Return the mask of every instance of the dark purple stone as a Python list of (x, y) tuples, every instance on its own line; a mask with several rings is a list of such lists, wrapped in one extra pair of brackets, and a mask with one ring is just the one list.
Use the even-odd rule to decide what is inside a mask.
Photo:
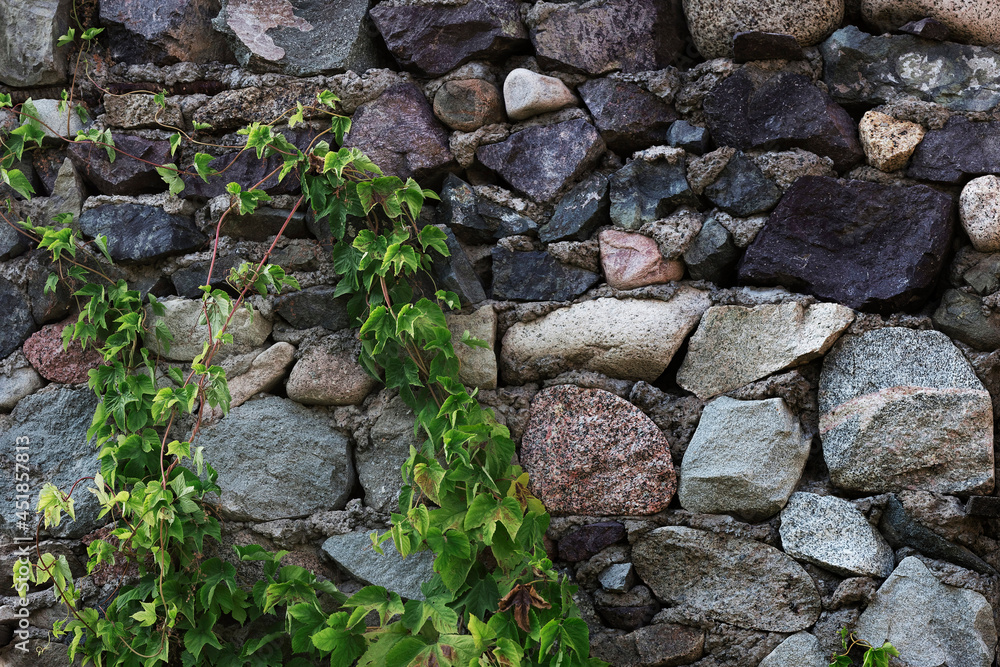
[(597, 610), (602, 619), (609, 627), (622, 630), (631, 631), (648, 624), (660, 609), (657, 605), (643, 605), (641, 606), (613, 607), (601, 607)]
[(1000, 517), (1000, 497), (992, 496), (971, 496), (966, 505), (965, 510), (967, 515), (994, 518)]
[(89, 142), (74, 142), (69, 145), (68, 153), (78, 171), (104, 195), (130, 195), (160, 192), (167, 190), (167, 185), (156, 171), (156, 167), (172, 162), (168, 141), (151, 141), (135, 136), (120, 134), (114, 137), (116, 156), (113, 164), (109, 159), (105, 147)]
[(627, 535), (624, 525), (616, 521), (608, 521), (585, 525), (565, 535), (559, 542), (559, 558), (564, 561), (573, 562), (583, 561), (592, 557), (604, 549), (625, 539)]
[(928, 17), (917, 21), (912, 21), (905, 24), (898, 29), (898, 32), (910, 34), (923, 38), (936, 41), (947, 41), (951, 35), (948, 26), (933, 18)]
[(577, 88), (609, 149), (626, 156), (636, 151), (654, 145), (666, 143), (670, 124), (679, 117), (674, 108), (655, 95), (632, 83), (603, 78), (586, 82)]
[(738, 271), (741, 284), (784, 287), (848, 305), (853, 308), (881, 312), (893, 312), (921, 305), (933, 286), (950, 243), (953, 225), (953, 203), (951, 198), (926, 186), (888, 186), (859, 181), (839, 181), (830, 177), (803, 176), (789, 188), (745, 254)]
[(496, 247), (493, 251), (493, 298), (530, 301), (565, 301), (576, 297), (583, 293), (599, 280), (599, 275), (585, 269), (560, 263), (546, 251), (513, 252), (502, 247)]
[(973, 122), (962, 116), (951, 116), (942, 129), (929, 131), (914, 152), (907, 174), (910, 178), (957, 184), (962, 183), (969, 176), (1000, 172), (1000, 121)]
[(735, 63), (743, 63), (756, 60), (769, 60), (773, 59), (788, 60), (800, 60), (804, 58), (802, 49), (795, 37), (787, 34), (752, 31), (738, 32), (733, 36), (733, 55)]
[(298, 329), (306, 329), (319, 326), (334, 331), (350, 326), (351, 318), (347, 310), (347, 297), (334, 297), (335, 287), (326, 285), (318, 285), (276, 297), (274, 302), (275, 310), (292, 326)]

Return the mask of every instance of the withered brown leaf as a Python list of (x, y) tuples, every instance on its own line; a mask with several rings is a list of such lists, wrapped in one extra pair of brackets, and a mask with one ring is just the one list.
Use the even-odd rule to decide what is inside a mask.
[(530, 632), (529, 610), (533, 607), (540, 609), (548, 609), (552, 606), (538, 595), (532, 585), (518, 584), (505, 596), (498, 603), (498, 612), (505, 612), (513, 608), (514, 619), (520, 629), (526, 632)]

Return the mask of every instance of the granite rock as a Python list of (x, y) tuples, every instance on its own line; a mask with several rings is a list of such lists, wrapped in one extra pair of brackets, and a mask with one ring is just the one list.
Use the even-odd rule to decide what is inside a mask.
[[(204, 341), (208, 340), (208, 325), (198, 323), (202, 315), (202, 303), (197, 300), (177, 298), (160, 301), (165, 311), (163, 316), (155, 316), (147, 309), (147, 320), (146, 347), (157, 352), (166, 359), (177, 361), (190, 361), (202, 352)], [(222, 347), (216, 357), (217, 361), (228, 355), (245, 353), (261, 347), (271, 333), (272, 323), (255, 309), (251, 316), (244, 307), (235, 311), (226, 332), (233, 335), (233, 342)], [(158, 326), (161, 322), (174, 337), (168, 349), (161, 349), (151, 332), (152, 327)]]
[(100, 22), (107, 32), (110, 56), (115, 62), (136, 65), (146, 64), (167, 65), (181, 61), (203, 63), (218, 61), (230, 61), (232, 57), (227, 44), (213, 33), (211, 20), (219, 9), (219, 0), (101, 0), (99, 12)]
[(671, 153), (651, 160), (635, 159), (609, 177), (610, 191), (610, 216), (614, 225), (628, 231), (637, 230), (645, 224), (665, 217), (682, 205), (697, 206), (698, 201), (688, 182), (683, 154)]
[(46, 138), (55, 139), (62, 137), (67, 137), (71, 139), (83, 128), (83, 124), (78, 114), (67, 105), (60, 109), (61, 100), (46, 98), (33, 100), (33, 104), (37, 113), (36, 117)]
[(307, 329), (319, 326), (332, 331), (336, 331), (348, 327), (351, 321), (347, 309), (346, 299), (334, 297), (335, 287), (327, 285), (318, 285), (294, 292), (277, 296), (274, 301), (275, 311), (293, 327), (299, 329)]
[[(88, 142), (74, 142), (69, 145), (68, 153), (79, 173), (92, 183), (102, 195), (132, 195), (167, 191), (167, 186), (155, 169), (155, 165), (171, 163), (169, 143), (165, 141), (154, 141), (120, 133), (114, 137), (116, 156), (114, 163), (110, 162), (105, 147)], [(235, 174), (229, 173), (229, 179), (235, 178)]]
[(745, 217), (768, 211), (776, 205), (781, 198), (782, 192), (774, 182), (766, 177), (754, 161), (742, 152), (737, 152), (729, 160), (715, 181), (703, 189), (704, 196), (717, 207), (725, 212), (737, 217)]
[(183, 114), (180, 104), (174, 100), (168, 97), (164, 99), (165, 106), (161, 108), (152, 94), (135, 93), (126, 95), (115, 95), (106, 93), (103, 98), (103, 102), (105, 110), (105, 122), (112, 127), (127, 129), (153, 129), (158, 127), (162, 124), (176, 127), (182, 127), (184, 123)]
[(690, 664), (702, 657), (704, 652), (705, 634), (703, 630), (673, 623), (655, 623), (625, 634), (594, 634), (591, 639), (591, 654), (618, 667), (658, 667)]
[(617, 521), (607, 521), (584, 525), (560, 538), (558, 547), (559, 559), (569, 562), (578, 562), (590, 559), (611, 545), (624, 541), (628, 535), (625, 526)]
[(695, 280), (707, 280), (721, 286), (730, 285), (735, 277), (735, 268), (741, 254), (731, 233), (721, 223), (716, 215), (711, 215), (705, 221), (696, 237), (683, 255), (683, 259), (691, 278)]
[(14, 284), (0, 276), (0, 312), (4, 313), (4, 324), (0, 329), (0, 359), (5, 358), (20, 347), (31, 334), (36, 331), (37, 327), (32, 315), (31, 304)]
[(445, 82), (434, 95), (433, 110), (436, 117), (449, 128), (464, 132), (471, 132), (483, 126), (504, 122), (503, 106), (499, 92), (493, 84), (481, 79), (463, 79)]
[(286, 384), (287, 398), (306, 405), (359, 405), (378, 384), (377, 380), (368, 375), (357, 359), (361, 346), (352, 330), (323, 338), (313, 346), (302, 350), (301, 356), (293, 368)]
[(421, 584), (431, 580), (434, 575), (433, 565), (434, 557), (433, 552), (425, 551), (414, 553), (405, 558), (401, 557), (390, 540), (382, 544), (383, 554), (377, 554), (371, 547), (370, 532), (363, 531), (331, 536), (322, 545), (323, 551), (351, 576), (369, 584), (383, 587), (407, 599), (418, 600), (426, 599), (421, 590)]
[[(495, 347), (496, 339), (497, 317), (494, 309), (490, 304), (469, 312), (446, 313), (446, 319), (452, 334), (452, 342), (460, 364), (458, 380), (466, 385), (483, 389), (496, 389), (498, 372)], [(486, 342), (489, 348), (472, 347), (460, 341), (464, 331), (469, 331), (470, 337)]]
[(597, 127), (609, 149), (625, 156), (650, 146), (667, 143), (668, 131), (678, 115), (674, 109), (660, 98), (635, 84), (610, 78), (602, 78), (588, 81), (578, 87), (578, 91), (591, 114)]
[(993, 46), (1000, 42), (1000, 20), (994, 8), (966, 2), (962, 0), (863, 0), (860, 4), (863, 18), (876, 28), (884, 32), (900, 29), (910, 22), (929, 18), (943, 26), (954, 41), (985, 46)]
[(941, 129), (934, 129), (927, 133), (914, 152), (907, 174), (911, 178), (958, 184), (964, 182), (969, 175), (987, 174), (1000, 171), (1000, 121), (973, 122), (962, 116), (955, 115), (950, 118)]
[(105, 204), (84, 211), (79, 220), (79, 228), (82, 233), (92, 238), (100, 234), (107, 237), (109, 255), (116, 261), (132, 261), (151, 260), (173, 254), (179, 254), (200, 249), (208, 239), (196, 226), (193, 219), (186, 216), (167, 213), (159, 207), (127, 203), (123, 204)]
[(788, 637), (759, 663), (758, 667), (828, 667), (830, 662), (826, 653), (821, 648), (815, 636), (806, 632), (800, 632)]
[(993, 252), (1000, 251), (1000, 178), (994, 175), (986, 175), (972, 180), (963, 187), (959, 200), (960, 219), (975, 249), (981, 252)]
[(0, 5), (0, 83), (10, 86), (25, 87), (58, 84), (66, 81), (68, 48), (57, 46), (57, 41), (69, 26), (71, 2), (67, 0), (11, 0)]
[(983, 300), (976, 295), (953, 289), (944, 292), (940, 304), (933, 314), (934, 326), (949, 336), (980, 350), (991, 351), (1000, 348), (1000, 314), (984, 310)]
[(539, 229), (539, 239), (546, 243), (565, 240), (586, 241), (595, 229), (610, 222), (609, 214), (610, 200), (608, 194), (608, 178), (600, 173), (594, 173), (584, 179), (560, 200), (549, 222)]
[(732, 48), (734, 62), (741, 63), (757, 60), (800, 60), (804, 59), (802, 47), (794, 35), (773, 32), (751, 31), (738, 32), (733, 35)]
[(530, 301), (564, 301), (577, 297), (591, 287), (600, 279), (596, 273), (578, 267), (566, 265), (559, 262), (546, 251), (513, 252), (499, 245), (492, 250), (493, 262), (493, 281), (492, 290), (494, 298)]
[(869, 165), (885, 172), (892, 172), (903, 168), (926, 133), (923, 127), (916, 123), (898, 120), (881, 112), (870, 110), (864, 114), (859, 125), (859, 137)]
[[(245, 403), (259, 393), (273, 391), (286, 376), (294, 361), (295, 347), (287, 342), (278, 342), (256, 355), (245, 372), (228, 378), (228, 382), (231, 399), (230, 407), (235, 408)], [(221, 419), (223, 415), (218, 408), (210, 409), (213, 420)]]
[(565, 107), (575, 105), (577, 101), (576, 97), (560, 79), (522, 68), (516, 68), (507, 75), (503, 85), (503, 95), (507, 115), (511, 120), (520, 121), (537, 115), (556, 111)]
[(560, 385), (540, 391), (532, 401), (530, 418), (522, 439), (520, 462), (530, 477), (530, 488), (554, 515), (653, 514), (667, 507), (676, 489), (676, 478), (667, 442), (655, 424), (635, 406), (611, 393), (595, 389), (581, 389), (572, 385)]
[(614, 289), (627, 290), (649, 285), (665, 283), (682, 279), (684, 271), (684, 263), (678, 260), (665, 260), (656, 242), (647, 236), (610, 229), (601, 232), (599, 236), (602, 269), (607, 283)]
[(381, 512), (398, 512), (398, 496), (403, 483), (400, 469), (409, 457), (411, 447), (419, 447), (420, 442), (414, 434), (415, 419), (413, 412), (399, 396), (394, 396), (378, 416), (369, 433), (367, 440), (363, 438), (357, 444), (354, 457), (358, 472), (359, 481), (364, 491), (365, 505)]
[(48, 381), (66, 384), (84, 383), (88, 381), (88, 371), (98, 366), (102, 361), (102, 356), (94, 349), (82, 349), (78, 343), (71, 344), (68, 349), (63, 350), (62, 331), (66, 325), (75, 325), (75, 317), (69, 321), (45, 326), (25, 340), (23, 348), (25, 356), (38, 373)]

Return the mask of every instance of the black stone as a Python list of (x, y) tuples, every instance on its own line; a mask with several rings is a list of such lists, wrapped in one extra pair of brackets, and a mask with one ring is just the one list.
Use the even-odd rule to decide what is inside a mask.
[(650, 162), (637, 158), (609, 177), (610, 203), (610, 218), (615, 225), (626, 230), (638, 230), (643, 224), (665, 217), (680, 205), (699, 205), (698, 199), (689, 186), (686, 175), (685, 161), (681, 159), (672, 163), (666, 159)]
[(842, 303), (853, 308), (881, 312), (892, 312), (919, 306), (933, 286), (950, 244), (953, 226), (953, 204), (951, 198), (926, 186), (900, 187), (857, 181), (841, 182), (829, 177), (803, 176), (791, 186), (745, 253), (738, 270), (741, 284), (784, 287)]
[[(171, 278), (176, 294), (188, 298), (199, 298), (204, 294), (200, 288), (205, 282), (211, 264), (210, 260), (202, 260), (194, 263), (173, 273)], [(210, 286), (214, 289), (222, 289), (232, 294), (236, 294), (235, 289), (230, 286), (227, 281), (231, 269), (239, 267), (245, 259), (235, 254), (227, 254), (218, 257), (212, 270), (213, 274)]]
[(613, 151), (626, 156), (650, 146), (665, 143), (670, 125), (679, 117), (674, 108), (655, 95), (635, 84), (608, 78), (589, 80), (577, 88), (606, 144)]
[(769, 210), (777, 204), (782, 195), (780, 188), (771, 180), (767, 178), (753, 160), (741, 152), (737, 152), (731, 159), (715, 181), (704, 189), (703, 195), (719, 208), (735, 217), (746, 217)]
[(855, 124), (846, 111), (834, 102), (831, 96), (816, 86), (805, 76), (787, 73), (777, 74), (757, 87), (745, 70), (741, 70), (715, 86), (705, 99), (703, 106), (712, 136), (720, 146), (730, 146), (743, 150), (757, 149), (780, 150), (799, 148), (831, 158), (838, 170), (846, 170), (863, 159)]
[(978, 296), (949, 288), (943, 295), (941, 303), (932, 316), (935, 327), (950, 337), (961, 341), (979, 350), (990, 351), (1000, 348), (1000, 315), (994, 314), (984, 315), (982, 299)]
[[(12, 226), (13, 220), (9, 222), (0, 220), (0, 261), (7, 260), (22, 254), (35, 245), (34, 240), (23, 231)], [(48, 221), (42, 221), (43, 224)]]
[[(266, 241), (277, 235), (292, 211), (265, 207), (260, 207), (254, 213), (241, 216), (234, 211), (230, 212), (223, 222), (222, 231), (223, 235), (255, 241)], [(305, 214), (301, 208), (292, 215), (282, 234), (282, 238), (305, 238), (310, 234), (307, 227)]]
[(586, 560), (594, 556), (609, 546), (622, 541), (626, 538), (627, 532), (624, 525), (616, 521), (608, 521), (585, 525), (565, 535), (559, 542), (559, 558), (564, 561), (575, 562)]
[(956, 184), (962, 183), (970, 176), (1000, 172), (1000, 121), (973, 122), (962, 116), (955, 115), (950, 118), (941, 129), (929, 131), (914, 151), (907, 174), (911, 178)]
[(952, 543), (918, 522), (909, 515), (894, 493), (887, 502), (879, 524), (879, 529), (886, 541), (895, 549), (909, 547), (917, 550), (929, 557), (948, 561), (988, 576), (997, 576), (996, 570), (965, 547)]
[(0, 329), (0, 359), (5, 358), (18, 349), (37, 328), (31, 312), (30, 304), (14, 284), (4, 278), (0, 277), (0, 313), (3, 313), (3, 325)]
[(928, 17), (917, 21), (910, 21), (899, 28), (898, 32), (914, 35), (926, 39), (943, 42), (948, 40), (950, 36), (950, 31), (947, 25), (933, 18)]
[(64, 319), (70, 312), (75, 303), (71, 293), (83, 285), (73, 282), (72, 289), (68, 287), (66, 281), (61, 280), (57, 283), (55, 291), (45, 292), (45, 287), (49, 274), (58, 273), (58, 267), (52, 264), (47, 264), (50, 257), (45, 251), (39, 251), (29, 270), (29, 276), (27, 286), (27, 291), (31, 306), (32, 315), (35, 321), (39, 326)]
[(134, 204), (106, 204), (83, 212), (79, 221), (81, 232), (92, 238), (101, 233), (108, 238), (108, 251), (115, 261), (129, 260), (133, 261), (154, 259), (168, 255), (189, 252), (199, 249), (208, 241), (189, 217), (167, 213), (158, 207)]
[(479, 198), (472, 186), (453, 174), (449, 174), (445, 179), (440, 195), (441, 201), (437, 209), (437, 223), (446, 225), (462, 240), (469, 243), (485, 243), (492, 239), (493, 230), (478, 212)]
[(992, 496), (971, 496), (968, 500), (965, 509), (967, 515), (991, 518), (996, 518), (1000, 517), (1000, 497)]
[(610, 198), (608, 193), (609, 183), (607, 176), (595, 172), (583, 180), (561, 199), (548, 223), (542, 226), (539, 232), (539, 239), (546, 243), (566, 240), (579, 241), (587, 240), (596, 228), (609, 223)]
[(659, 605), (650, 605), (619, 607), (598, 607), (597, 611), (605, 624), (612, 628), (628, 631), (632, 631), (650, 623), (659, 610)]
[[(196, 175), (182, 175), (185, 186), (182, 196), (212, 198), (227, 194), (226, 187), (230, 182), (235, 182), (246, 188), (258, 183), (257, 188), (274, 195), (299, 193), (300, 187), (300, 176), (295, 172), (290, 172), (279, 182), (278, 173), (268, 176), (283, 164), (279, 155), (263, 159), (258, 158), (255, 150), (241, 151), (217, 151), (206, 147), (202, 152), (217, 156), (208, 164), (212, 169), (225, 170), (216, 175), (209, 176), (207, 181)], [(305, 149), (311, 140), (312, 133), (290, 130), (278, 132), (301, 150)]]
[(729, 231), (714, 216), (710, 216), (705, 222), (692, 244), (683, 256), (690, 277), (695, 280), (707, 280), (721, 286), (727, 286), (732, 283), (735, 277), (735, 269), (741, 253)]
[(352, 321), (347, 310), (347, 300), (343, 297), (334, 297), (335, 286), (319, 285), (279, 296), (275, 300), (274, 306), (277, 313), (296, 329), (306, 329), (314, 327), (322, 327), (334, 331), (348, 327)]
[(493, 231), (489, 240), (494, 241), (510, 236), (523, 235), (536, 235), (538, 230), (538, 224), (533, 219), (519, 213), (511, 208), (496, 203), (481, 197), (477, 205), (477, 210), (480, 216)]
[(773, 33), (753, 31), (737, 32), (733, 37), (733, 58), (735, 63), (743, 63), (756, 60), (769, 60), (773, 59), (788, 60), (804, 60), (804, 54), (800, 45), (794, 36), (781, 33)]
[(672, 147), (681, 148), (690, 153), (701, 155), (708, 151), (710, 143), (710, 135), (706, 128), (693, 125), (684, 119), (673, 122), (667, 133), (667, 143)]
[[(132, 195), (167, 191), (167, 185), (156, 171), (156, 167), (173, 161), (167, 141), (151, 141), (131, 135), (119, 134), (114, 137), (116, 156), (114, 162), (110, 161), (105, 147), (89, 142), (75, 142), (70, 144), (68, 150), (69, 156), (79, 173), (95, 186), (104, 195)], [(234, 174), (229, 173), (227, 182), (234, 179)]]
[(502, 247), (498, 247), (493, 249), (493, 283), (492, 290), (494, 298), (529, 301), (565, 301), (576, 297), (583, 293), (599, 280), (599, 274), (577, 267), (566, 265), (559, 262), (546, 251), (513, 252)]
[[(486, 293), (482, 283), (470, 260), (453, 232), (447, 227), (441, 227), (446, 235), (446, 241), (450, 254), (447, 258), (434, 254), (432, 272), (437, 285), (436, 289), (442, 289), (456, 293), (459, 297), (462, 305), (474, 305), (486, 299)], [(430, 289), (430, 294), (436, 290)]]

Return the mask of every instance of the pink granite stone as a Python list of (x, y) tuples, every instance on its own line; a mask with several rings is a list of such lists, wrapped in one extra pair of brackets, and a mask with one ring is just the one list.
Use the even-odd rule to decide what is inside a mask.
[(667, 442), (654, 422), (634, 405), (611, 393), (596, 389), (581, 389), (572, 385), (562, 385), (540, 391), (532, 401), (529, 422), (522, 440), (520, 463), (530, 476), (530, 487), (553, 515), (643, 515), (655, 513), (667, 507), (676, 490), (676, 477)]
[(612, 288), (624, 290), (632, 289), (648, 285), (665, 283), (683, 278), (684, 266), (680, 260), (664, 260), (656, 241), (644, 235), (610, 229), (601, 232), (599, 236), (601, 262), (607, 282)]
[(74, 323), (75, 317), (62, 322), (44, 326), (24, 342), (23, 351), (29, 362), (42, 377), (52, 382), (68, 384), (87, 382), (89, 370), (98, 366), (102, 359), (99, 353), (92, 349), (83, 350), (78, 342), (71, 343), (67, 350), (63, 351), (62, 336), (63, 328), (68, 324)]

